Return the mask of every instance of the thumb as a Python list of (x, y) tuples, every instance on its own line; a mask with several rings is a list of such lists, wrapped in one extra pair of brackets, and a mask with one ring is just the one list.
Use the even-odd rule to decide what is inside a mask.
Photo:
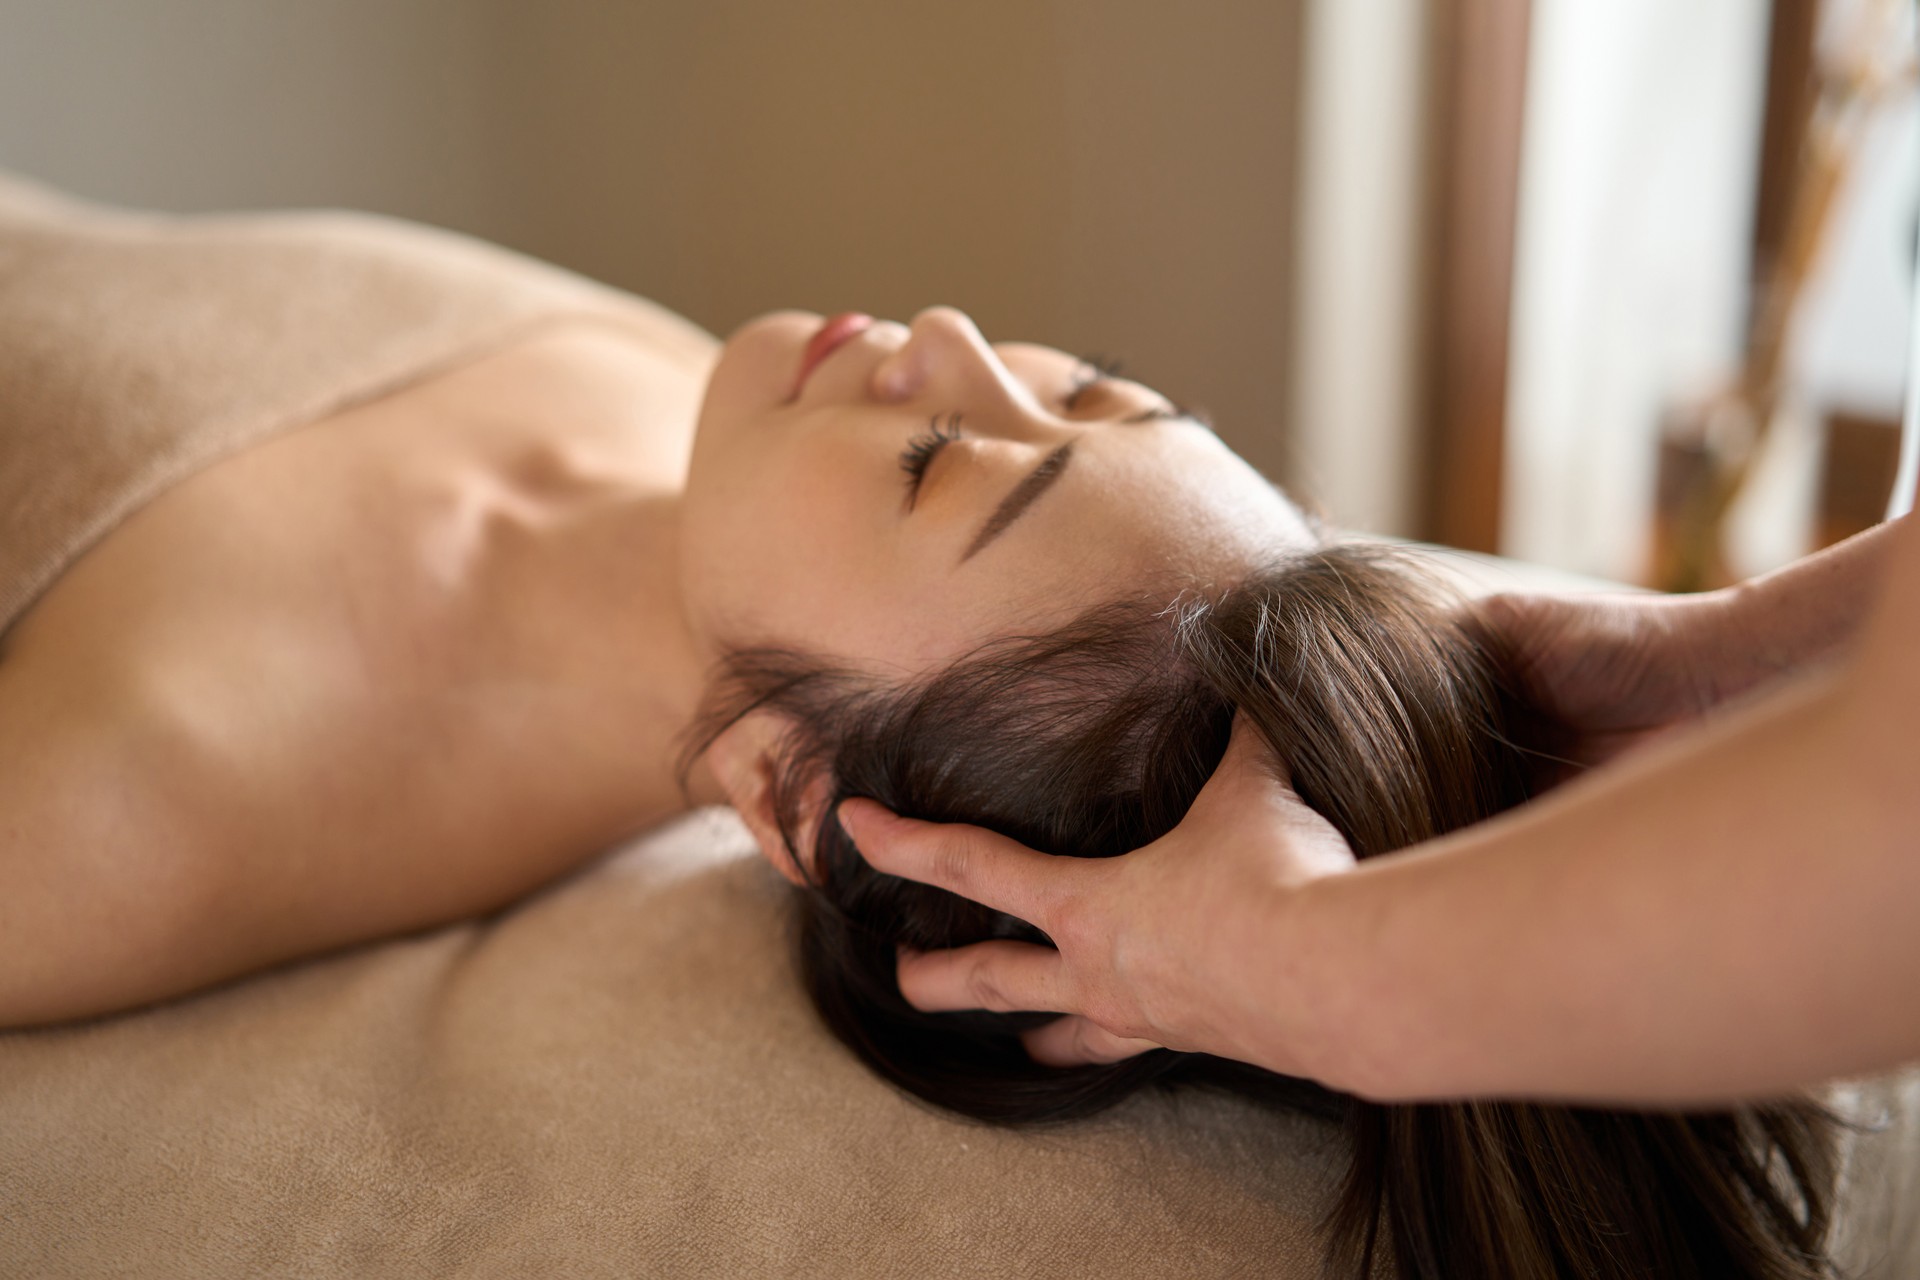
[(1284, 850), (1284, 859), (1306, 874), (1318, 874), (1351, 868), (1356, 858), (1336, 827), (1292, 790), (1290, 772), (1247, 716), (1236, 716), (1227, 752), (1180, 825), (1183, 829), (1219, 833), (1261, 831), (1277, 842), (1270, 847)]
[(1292, 791), (1290, 771), (1248, 716), (1236, 712), (1226, 752), (1191, 807), (1195, 810), (1221, 808), (1230, 811), (1253, 804), (1300, 803)]

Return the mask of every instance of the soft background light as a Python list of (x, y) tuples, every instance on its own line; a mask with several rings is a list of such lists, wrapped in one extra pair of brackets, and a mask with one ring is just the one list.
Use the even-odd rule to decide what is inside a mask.
[(379, 209), (489, 236), (657, 299), (719, 333), (770, 307), (857, 308), (903, 318), (936, 301), (967, 308), (992, 338), (1034, 338), (1078, 352), (1124, 357), (1130, 372), (1213, 412), (1234, 445), (1269, 473), (1284, 475), (1297, 4), (1244, 0), (1179, 7), (1146, 0), (971, 0), (964, 4), (718, 0), (708, 3), (486, 0), (0, 0), (0, 163), (100, 198), (181, 210), (323, 204)]

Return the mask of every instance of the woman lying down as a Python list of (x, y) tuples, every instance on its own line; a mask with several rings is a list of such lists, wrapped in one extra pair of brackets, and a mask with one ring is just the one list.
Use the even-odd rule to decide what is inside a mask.
[(732, 802), (794, 888), (803, 981), (825, 1022), (874, 1071), (932, 1103), (1006, 1125), (1075, 1119), (1157, 1084), (1206, 1084), (1345, 1119), (1355, 1155), (1326, 1239), (1337, 1274), (1363, 1275), (1378, 1254), (1407, 1276), (1823, 1276), (1838, 1126), (1807, 1098), (1687, 1115), (1528, 1105), (1382, 1105), (1211, 1058), (1161, 1051), (1111, 1065), (1049, 1066), (1030, 1059), (1018, 1036), (1048, 1015), (921, 1014), (895, 986), (896, 950), (1038, 935), (1022, 922), (869, 869), (831, 815), (839, 798), (870, 795), (902, 814), (980, 824), (1056, 853), (1111, 857), (1167, 832), (1201, 789), (1242, 712), (1305, 796), (1363, 856), (1383, 854), (1523, 802), (1541, 774), (1509, 657), (1463, 622), (1418, 554), (1328, 534), (1225, 447), (1203, 421), (1144, 386), (1044, 346), (988, 342), (963, 313), (934, 307), (904, 323), (783, 311), (750, 322), (721, 344), (660, 309), (454, 237), (346, 215), (163, 220), (104, 213), (19, 189), (0, 192), (0, 388), (8, 407), (0, 497), (4, 661), (0, 663), (1, 1022), (20, 1027), (125, 1010), (294, 958), (497, 909), (690, 805)]

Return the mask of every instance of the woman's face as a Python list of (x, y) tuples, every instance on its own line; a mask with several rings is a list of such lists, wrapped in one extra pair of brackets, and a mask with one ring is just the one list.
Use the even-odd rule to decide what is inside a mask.
[[(681, 553), (688, 609), (697, 637), (706, 648), (768, 643), (797, 647), (879, 675), (911, 675), (944, 665), (994, 636), (1043, 630), (1097, 603), (1228, 581), (1277, 549), (1312, 541), (1301, 514), (1202, 425), (1141, 384), (1102, 376), (1071, 356), (1037, 345), (988, 344), (968, 317), (950, 308), (932, 308), (905, 324), (842, 317), (824, 336), (822, 316), (777, 312), (748, 323), (729, 338), (706, 391), (685, 497)], [(817, 353), (835, 336), (844, 337), (821, 360)]]

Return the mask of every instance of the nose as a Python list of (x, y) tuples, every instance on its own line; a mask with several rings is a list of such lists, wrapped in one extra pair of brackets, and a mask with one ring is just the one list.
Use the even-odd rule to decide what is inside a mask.
[(1036, 407), (1031, 391), (1007, 369), (969, 316), (951, 306), (934, 306), (920, 312), (910, 321), (908, 341), (875, 368), (870, 390), (876, 401), (904, 404), (930, 400), (956, 410)]

